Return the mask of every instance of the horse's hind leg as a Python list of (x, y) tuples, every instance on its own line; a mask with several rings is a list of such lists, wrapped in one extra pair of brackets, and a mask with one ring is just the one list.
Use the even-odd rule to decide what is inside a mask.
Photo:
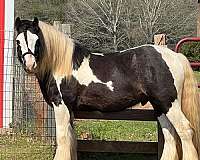
[(167, 115), (162, 114), (162, 115), (158, 117), (158, 120), (161, 126), (164, 137), (164, 139), (165, 141), (162, 155), (161, 160), (179, 160), (177, 151), (175, 137), (176, 135), (174, 127), (173, 127), (166, 116)]
[(183, 156), (182, 160), (198, 160), (198, 155), (193, 143), (192, 139), (193, 135), (193, 131), (191, 127), (189, 122), (181, 110), (181, 106), (178, 100), (176, 100), (172, 103), (172, 107), (169, 110), (166, 115), (169, 120), (176, 130), (176, 131), (179, 136), (181, 140), (182, 146)]

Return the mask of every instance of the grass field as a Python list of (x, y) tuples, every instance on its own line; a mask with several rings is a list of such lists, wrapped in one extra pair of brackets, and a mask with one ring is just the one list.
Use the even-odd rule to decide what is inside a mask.
[[(79, 121), (76, 126), (76, 131), (79, 138), (81, 138), (81, 136), (80, 136), (83, 132), (87, 132), (91, 135), (93, 139), (107, 140), (128, 141), (157, 141), (157, 126), (156, 122), (150, 122), (128, 121), (91, 121), (91, 120), (86, 123), (83, 121)], [(153, 155), (132, 154), (104, 153), (103, 153), (83, 153), (79, 154), (79, 160), (148, 160), (154, 160), (157, 158)]]
[[(90, 139), (105, 140), (115, 140), (122, 141), (120, 140), (131, 141), (157, 141), (157, 127), (156, 122), (148, 122), (126, 121), (104, 121), (90, 120), (86, 121), (84, 120), (80, 120), (75, 123), (75, 128), (78, 139), (82, 138), (82, 134), (87, 133)], [(0, 136), (0, 160), (52, 160), (55, 152), (55, 147), (45, 141), (39, 139), (35, 139), (33, 136), (24, 134), (13, 134), (11, 135)], [(126, 154), (94, 153), (78, 153), (79, 160), (144, 160), (148, 159), (149, 160), (153, 160), (157, 158), (151, 155), (145, 156), (147, 155)], [(195, 71), (195, 75), (200, 83), (200, 73)]]
[(76, 126), (76, 131), (79, 139), (80, 137), (81, 139), (80, 135), (85, 132), (85, 133), (89, 133), (91, 135), (92, 139), (99, 140), (114, 140), (123, 141), (121, 140), (130, 141), (156, 141), (157, 139), (157, 129), (156, 122), (149, 122), (129, 121), (113, 121), (93, 120), (88, 120), (87, 123), (84, 119), (84, 121), (78, 121), (75, 126)]
[[(86, 120), (80, 121), (80, 120), (76, 122), (75, 127), (78, 139), (80, 139), (83, 133), (88, 133), (92, 139), (99, 140), (111, 140), (142, 141), (156, 141), (157, 137), (156, 122), (119, 121), (96, 121), (98, 120), (92, 121), (93, 120), (85, 121)], [(55, 148), (46, 142), (40, 139), (36, 139), (32, 136), (28, 136), (25, 134), (11, 134), (13, 135), (0, 136), (0, 160), (42, 160), (40, 159), (47, 160), (52, 160)], [(112, 154), (104, 153), (106, 154), (90, 153), (92, 154), (86, 153), (79, 153), (79, 160), (101, 160), (105, 159), (106, 160), (116, 160), (121, 159), (134, 160), (134, 158), (143, 160), (142, 155), (122, 154)]]
[(46, 143), (41, 140), (37, 139), (37, 140), (30, 136), (28, 136), (24, 134), (19, 134), (17, 135), (8, 135), (0, 136), (0, 160), (44, 160), (51, 160), (53, 159), (54, 147), (53, 147), (49, 144)]

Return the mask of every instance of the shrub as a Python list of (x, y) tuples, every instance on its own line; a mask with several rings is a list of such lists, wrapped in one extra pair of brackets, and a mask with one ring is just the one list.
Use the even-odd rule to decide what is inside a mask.
[(187, 42), (189, 43), (184, 43), (181, 48), (180, 52), (184, 54), (189, 60), (193, 62), (200, 61), (200, 42)]

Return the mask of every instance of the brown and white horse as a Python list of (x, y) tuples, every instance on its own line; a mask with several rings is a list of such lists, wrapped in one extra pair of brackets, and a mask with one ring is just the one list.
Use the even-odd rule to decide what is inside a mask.
[(73, 111), (82, 110), (90, 111), (95, 110), (106, 112), (119, 111), (139, 103), (145, 104), (149, 101), (153, 106), (161, 125), (165, 140), (164, 148), (161, 160), (175, 160), (179, 159), (176, 146), (175, 134), (179, 135), (182, 146), (182, 154), (180, 157), (184, 160), (198, 160), (200, 130), (200, 110), (198, 102), (197, 87), (192, 70), (188, 61), (182, 54), (178, 54), (166, 48), (152, 45), (145, 45), (123, 51), (108, 54), (98, 53), (93, 53), (51, 26), (45, 23), (40, 21), (36, 18), (32, 21), (17, 18), (15, 22), (17, 33), (16, 41), (18, 57), (24, 68), (29, 73), (34, 73), (38, 79), (44, 97), (47, 103), (54, 108), (56, 123), (57, 150), (54, 160), (76, 160), (76, 142), (71, 123)]

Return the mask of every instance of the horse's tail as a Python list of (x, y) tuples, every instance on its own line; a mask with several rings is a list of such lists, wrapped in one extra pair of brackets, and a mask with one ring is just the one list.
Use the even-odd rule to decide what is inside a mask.
[(185, 115), (189, 121), (191, 125), (191, 126), (194, 130), (194, 136), (193, 141), (199, 155), (200, 155), (200, 110), (199, 99), (199, 95), (197, 89), (197, 82), (194, 76), (194, 74), (189, 62), (185, 56), (181, 54), (178, 54), (178, 56), (183, 65), (184, 69), (184, 77), (185, 77), (183, 86), (182, 97), (182, 110)]

